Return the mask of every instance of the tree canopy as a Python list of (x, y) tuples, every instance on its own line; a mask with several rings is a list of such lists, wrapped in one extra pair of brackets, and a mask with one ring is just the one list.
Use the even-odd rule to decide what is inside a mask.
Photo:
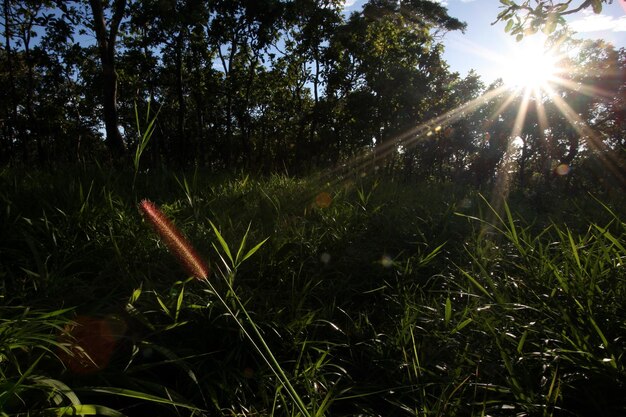
[[(497, 82), (487, 88), (474, 71), (464, 77), (452, 71), (442, 57), (441, 33), (465, 29), (465, 24), (452, 16), (440, 3), (423, 0), (369, 0), (360, 11), (345, 15), (342, 0), (187, 1), (177, 0), (78, 0), (66, 2), (38, 0), (4, 0), (2, 14), (3, 45), (0, 49), (0, 88), (8, 94), (1, 104), (0, 154), (3, 164), (30, 163), (49, 165), (95, 159), (129, 160), (135, 149), (145, 150), (142, 167), (164, 164), (183, 167), (195, 164), (215, 169), (250, 169), (261, 173), (285, 169), (293, 173), (343, 165), (400, 170), (408, 175), (490, 182), (507, 158), (517, 164), (519, 183), (553, 182), (556, 165), (594, 166), (593, 159), (612, 161), (614, 178), (623, 167), (624, 141), (624, 52), (602, 42), (560, 42), (562, 66), (569, 69), (548, 97), (507, 90)], [(536, 6), (505, 0), (497, 20), (507, 20), (507, 31), (522, 36), (541, 29), (549, 33), (564, 15), (588, 6), (598, 13), (603, 1), (585, 1), (580, 4), (540, 2)], [(153, 123), (148, 143), (142, 134)], [(520, 106), (527, 109), (520, 127), (520, 121)]]

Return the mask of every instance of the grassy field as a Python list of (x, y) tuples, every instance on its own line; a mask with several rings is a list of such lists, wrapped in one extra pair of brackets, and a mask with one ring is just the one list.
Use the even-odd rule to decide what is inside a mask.
[[(506, 198), (460, 185), (418, 183), (365, 175), (294, 178), (276, 175), (260, 179), (241, 174), (222, 179), (198, 172), (138, 174), (95, 168), (53, 173), (5, 170), (0, 177), (0, 415), (206, 416), (626, 416), (626, 267), (625, 203), (582, 192), (513, 193)], [(190, 278), (137, 208), (142, 199), (153, 200), (187, 237), (212, 270), (208, 281)]]

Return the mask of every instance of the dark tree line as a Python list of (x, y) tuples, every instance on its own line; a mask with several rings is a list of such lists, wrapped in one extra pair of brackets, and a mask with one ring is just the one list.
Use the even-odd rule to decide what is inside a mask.
[(518, 183), (550, 182), (558, 165), (593, 167), (598, 176), (620, 181), (624, 166), (625, 132), (624, 101), (626, 53), (601, 42), (563, 42), (561, 49), (572, 48), (562, 62), (566, 84), (554, 86), (554, 98), (529, 97), (527, 115), (515, 132), (523, 94), (512, 95), (497, 83), (486, 88), (475, 72), (463, 77), (450, 71), (442, 56), (441, 36), (466, 27), (438, 3), (422, 0), (369, 0), (361, 11), (344, 16), (342, 0), (74, 0), (3, 0), (2, 17), (3, 41), (0, 51), (0, 87), (3, 97), (0, 112), (0, 152), (2, 163), (55, 164), (96, 158), (129, 159), (140, 139), (138, 129), (157, 116), (156, 128), (144, 154), (142, 164), (199, 165), (217, 168), (299, 172), (357, 161), (424, 177), (457, 180), (489, 181), (503, 164), (514, 164)]

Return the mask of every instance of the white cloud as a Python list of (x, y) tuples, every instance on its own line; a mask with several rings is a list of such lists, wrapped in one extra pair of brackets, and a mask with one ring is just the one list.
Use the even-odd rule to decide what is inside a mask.
[(344, 7), (350, 7), (355, 4), (357, 0), (345, 0), (344, 5)]
[(621, 16), (618, 18), (611, 16), (600, 14), (599, 15), (593, 14), (586, 14), (586, 17), (569, 22), (568, 25), (575, 31), (580, 33), (591, 32), (604, 31), (621, 32), (626, 31), (626, 16)]
[[(430, 0), (430, 1), (441, 4), (443, 6), (444, 6), (448, 7), (450, 2), (451, 1), (445, 0)], [(460, 1), (462, 3), (469, 3), (477, 1), (475, 0), (457, 0)]]

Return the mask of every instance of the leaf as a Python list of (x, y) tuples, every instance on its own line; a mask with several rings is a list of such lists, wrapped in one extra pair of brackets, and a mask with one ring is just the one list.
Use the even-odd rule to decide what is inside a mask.
[(517, 347), (517, 352), (521, 354), (526, 340), (528, 335), (528, 331), (526, 329), (522, 335), (522, 337), (521, 337)]
[(449, 323), (452, 315), (452, 309), (450, 297), (449, 296), (446, 298), (445, 307), (445, 312), (444, 319), (446, 326)]
[(554, 19), (549, 19), (544, 26), (542, 30), (543, 33), (547, 35), (549, 35), (555, 31), (557, 24), (556, 20)]
[(54, 379), (41, 376), (35, 376), (31, 379), (36, 382), (36, 384), (48, 387), (52, 389), (52, 392), (56, 392), (60, 393), (63, 397), (67, 398), (74, 406), (80, 405), (80, 401), (78, 397), (70, 387), (60, 381)]
[(242, 262), (246, 260), (250, 257), (256, 252), (257, 252), (260, 247), (269, 240), (269, 237), (259, 243), (255, 246), (249, 251), (248, 252), (241, 261)]
[(519, 238), (517, 232), (516, 226), (511, 212), (508, 204), (505, 201), (504, 206), (504, 207), (506, 215), (508, 222), (508, 231), (507, 236), (515, 245), (519, 247)]
[(210, 225), (211, 225), (216, 236), (223, 250), (227, 256), (231, 263), (231, 265), (234, 265), (235, 263), (228, 245), (213, 222), (209, 221)]
[(133, 304), (138, 300), (141, 295), (142, 291), (142, 285), (140, 285), (140, 287), (134, 290), (130, 298), (129, 303), (129, 304)]
[(425, 265), (431, 261), (436, 257), (447, 242), (444, 242), (431, 251), (431, 252), (421, 259), (420, 260), (420, 265)]
[(595, 14), (600, 14), (602, 11), (602, 0), (592, 0), (592, 8)]
[(617, 239), (606, 229), (600, 227), (596, 225), (594, 225), (596, 229), (600, 231), (603, 235), (606, 238), (618, 248), (622, 253), (626, 254), (626, 246), (622, 245), (622, 243)]
[(181, 407), (193, 410), (199, 410), (197, 407), (187, 404), (170, 400), (150, 394), (127, 389), (110, 387), (87, 387), (85, 390), (92, 392), (109, 394), (138, 399), (150, 402), (159, 403)]
[(534, 22), (533, 23), (532, 25), (525, 29), (524, 34), (527, 35), (532, 35), (536, 33), (537, 33), (538, 29)]
[(38, 317), (41, 319), (46, 319), (57, 316), (62, 315), (70, 311), (74, 310), (74, 306), (69, 308), (62, 309), (58, 310), (55, 310), (55, 311), (42, 314)]
[(148, 105), (145, 122), (147, 126), (144, 132), (141, 131), (140, 121), (137, 104), (135, 100), (134, 105), (135, 120), (136, 122), (136, 128), (140, 138), (137, 144), (133, 161), (135, 172), (138, 171), (141, 157), (150, 140), (155, 129), (155, 123), (160, 112), (161, 108), (156, 112), (154, 117), (150, 121), (150, 108), (151, 102), (148, 100)]
[(178, 293), (176, 308), (174, 320), (177, 322), (179, 317), (179, 313), (180, 313), (184, 296), (185, 285), (184, 287), (184, 284), (181, 288), (179, 295)]
[(250, 222), (245, 233), (241, 241), (239, 248), (235, 257), (235, 261), (237, 265), (241, 262), (239, 260), (242, 253), (244, 249), (250, 229), (251, 225), (251, 223)]
[(2, 391), (0, 391), (0, 408), (2, 408), (12, 397), (15, 392), (19, 390), (22, 385), (24, 381), (35, 369), (42, 358), (44, 357), (45, 353), (42, 353), (30, 366), (26, 371), (27, 372), (22, 373), (20, 377), (17, 382), (11, 385), (10, 389)]
[(596, 322), (591, 315), (589, 315), (589, 319), (594, 329), (600, 338), (605, 349), (609, 349), (609, 344), (604, 334), (599, 327)]
[(84, 404), (82, 405), (77, 405), (41, 410), (44, 412), (53, 412), (57, 417), (66, 416), (75, 416), (79, 415), (83, 416), (87, 415), (111, 417), (126, 417), (126, 415), (120, 412), (105, 406)]
[(567, 4), (562, 4), (558, 6), (557, 6), (555, 10), (556, 13), (561, 13), (567, 10), (568, 6)]
[(171, 314), (168, 308), (157, 294), (157, 300), (163, 310), (167, 315), (171, 317)]
[(574, 259), (579, 269), (582, 270), (582, 266), (579, 255), (578, 250), (578, 248), (575, 242), (570, 230), (568, 230), (568, 238)]
[(471, 318), (467, 318), (456, 326), (452, 331), (451, 333), (453, 334), (461, 330), (473, 321), (473, 319)]
[(160, 353), (168, 359), (172, 363), (181, 368), (192, 381), (196, 385), (200, 388), (197, 376), (189, 365), (180, 357), (176, 353), (169, 349), (165, 347), (151, 343), (144, 342), (145, 345), (151, 348)]
[(493, 299), (493, 297), (477, 280), (468, 273), (462, 269), (460, 269), (460, 271), (465, 277), (469, 279), (472, 284), (484, 294), (488, 297), (488, 298)]
[(507, 23), (504, 30), (505, 30), (506, 34), (507, 33), (510, 31), (513, 26), (514, 22), (512, 19), (509, 19), (507, 22)]

